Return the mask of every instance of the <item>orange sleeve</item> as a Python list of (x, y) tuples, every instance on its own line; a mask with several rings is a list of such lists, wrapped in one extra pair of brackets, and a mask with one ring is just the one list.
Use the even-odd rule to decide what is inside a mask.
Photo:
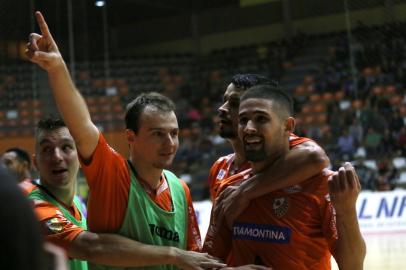
[(189, 188), (188, 187), (184, 181), (181, 181), (182, 184), (185, 191), (186, 198), (188, 205), (188, 222), (187, 243), (187, 250), (195, 251), (200, 252), (202, 247), (200, 232), (197, 221), (191, 197)]
[(291, 132), (289, 143), (289, 147), (292, 148), (302, 143), (309, 141), (314, 141), (309, 138), (305, 137), (299, 137), (296, 135), (292, 133)]
[[(43, 201), (34, 200), (34, 206), (35, 212), (41, 224), (44, 231), (45, 239), (63, 248), (67, 251), (69, 249), (72, 242), (84, 229), (77, 226), (67, 219), (57, 207), (47, 202)], [(81, 217), (75, 217), (79, 219)]]
[(126, 160), (108, 145), (103, 135), (100, 133), (99, 139), (98, 143), (89, 163), (85, 164), (81, 161), (83, 171), (86, 177), (89, 187), (88, 210), (88, 226), (90, 231), (101, 233), (99, 232), (109, 233), (116, 232), (121, 226), (125, 216), (129, 197), (130, 181), (130, 177)]
[(327, 201), (321, 204), (321, 212), (323, 220), (322, 227), (323, 233), (327, 241), (330, 251), (332, 254), (334, 253), (336, 241), (338, 240), (338, 234), (336, 224), (336, 218), (335, 211), (330, 201)]
[(217, 177), (219, 166), (219, 165), (221, 162), (219, 158), (213, 165), (210, 170), (208, 180), (210, 194), (210, 198), (212, 202), (214, 201), (217, 191), (219, 185), (217, 181)]
[(331, 253), (333, 254), (334, 249), (336, 242), (338, 238), (338, 234), (336, 226), (336, 217), (334, 208), (330, 200), (328, 188), (328, 178), (333, 172), (329, 170), (324, 170), (322, 177), (324, 182), (319, 182), (320, 184), (316, 187), (314, 187), (314, 191), (317, 197), (318, 205), (319, 203), (320, 214), (322, 222), (322, 228), (323, 234), (328, 244)]

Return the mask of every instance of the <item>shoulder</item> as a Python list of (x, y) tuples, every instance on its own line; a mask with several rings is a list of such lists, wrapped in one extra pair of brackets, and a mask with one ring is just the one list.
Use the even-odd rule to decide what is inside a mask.
[(218, 190), (218, 194), (229, 186), (237, 184), (249, 178), (253, 175), (253, 172), (251, 168), (248, 169), (243, 171), (242, 171), (231, 176), (227, 178), (222, 181)]
[(217, 175), (222, 169), (227, 168), (228, 164), (234, 159), (235, 155), (234, 153), (227, 155), (219, 158), (214, 162), (210, 170), (210, 175), (213, 177), (217, 177)]
[(316, 143), (314, 141), (309, 138), (305, 137), (300, 137), (296, 135), (293, 133), (291, 133), (289, 139), (289, 144), (291, 148), (305, 143), (308, 142)]
[(309, 194), (318, 196), (322, 196), (324, 197), (328, 192), (328, 182), (330, 177), (334, 172), (328, 169), (324, 169), (318, 174), (304, 182), (301, 186), (303, 187), (303, 191)]
[(223, 156), (219, 158), (215, 161), (213, 166), (217, 164), (226, 163), (227, 163), (231, 160), (234, 159), (235, 154), (233, 153), (225, 156)]
[(63, 214), (58, 207), (49, 202), (48, 201), (37, 198), (33, 199), (31, 199), (35, 211), (39, 220), (41, 221), (45, 221), (54, 218), (60, 219), (64, 220), (65, 218)]
[(125, 159), (113, 148), (109, 145), (104, 136), (102, 133), (99, 133), (99, 138), (98, 143), (92, 155), (89, 160), (84, 160), (80, 158), (81, 163), (85, 168), (92, 165), (93, 164), (97, 164), (101, 162), (99, 161), (104, 161), (111, 162), (112, 159), (116, 159), (122, 162), (125, 162)]

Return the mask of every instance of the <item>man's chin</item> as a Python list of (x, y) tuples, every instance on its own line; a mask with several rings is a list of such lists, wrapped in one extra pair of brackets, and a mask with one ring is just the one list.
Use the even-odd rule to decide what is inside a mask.
[(173, 159), (166, 161), (155, 162), (154, 165), (154, 167), (157, 169), (165, 169), (170, 168), (173, 162)]

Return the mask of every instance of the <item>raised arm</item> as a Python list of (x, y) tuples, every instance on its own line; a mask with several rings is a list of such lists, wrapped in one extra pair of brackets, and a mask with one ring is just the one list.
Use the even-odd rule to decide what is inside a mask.
[(110, 234), (97, 234), (86, 231), (82, 231), (72, 242), (68, 251), (69, 257), (82, 260), (86, 260), (93, 263), (119, 267), (137, 267), (159, 265), (175, 265), (182, 269), (222, 268), (226, 265), (221, 263), (216, 259), (206, 253), (202, 253), (182, 250), (174, 247), (156, 246), (140, 243), (118, 235)]
[(356, 210), (356, 201), (361, 188), (359, 180), (352, 165), (347, 161), (344, 166), (340, 168), (338, 172), (334, 174), (329, 182), (329, 190), (331, 202), (336, 212), (336, 219), (338, 238), (332, 253), (338, 265), (340, 270), (363, 270), (363, 264), (366, 253), (366, 246), (360, 231)]
[(231, 186), (226, 189), (222, 200), (220, 200), (221, 205), (221, 211), (226, 217), (227, 223), (230, 227), (233, 222), (249, 204), (250, 201), (273, 191), (299, 184), (304, 179), (308, 179), (316, 174), (329, 165), (329, 160), (324, 150), (313, 141), (307, 141), (292, 148), (284, 158), (278, 160), (271, 166), (261, 173), (252, 177), (238, 186)]
[(35, 15), (42, 35), (34, 33), (30, 34), (29, 41), (27, 45), (26, 54), (29, 60), (37, 64), (42, 68), (47, 71), (51, 88), (59, 111), (75, 141), (78, 151), (83, 159), (86, 160), (90, 158), (98, 142), (99, 132), (96, 126), (92, 123), (88, 109), (83, 98), (75, 86), (72, 80), (65, 63), (53, 38), (48, 28), (46, 21), (40, 12), (36, 12)]

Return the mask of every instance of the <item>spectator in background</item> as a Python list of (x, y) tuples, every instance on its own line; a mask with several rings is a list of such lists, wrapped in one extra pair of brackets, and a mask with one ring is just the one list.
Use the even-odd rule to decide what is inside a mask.
[(374, 128), (371, 127), (369, 128), (364, 140), (364, 146), (365, 146), (367, 151), (367, 155), (375, 158), (377, 154), (379, 144), (381, 143), (382, 136), (380, 133), (376, 132)]
[(352, 123), (349, 128), (349, 135), (351, 135), (354, 139), (354, 146), (356, 147), (358, 147), (362, 144), (364, 136), (364, 130), (358, 118), (354, 117)]
[(392, 160), (389, 156), (385, 156), (379, 160), (377, 165), (378, 169), (378, 176), (376, 184), (376, 189), (379, 191), (387, 191), (392, 190), (394, 189), (396, 185), (396, 181), (399, 177), (399, 173), (395, 166), (394, 165)]
[(375, 187), (377, 179), (377, 171), (365, 165), (364, 160), (365, 162), (365, 155), (356, 154), (355, 156), (355, 160), (353, 164), (356, 171), (359, 177), (362, 189), (371, 190), (375, 190), (376, 187)]
[(405, 156), (406, 156), (406, 126), (403, 126), (400, 131), (397, 137), (397, 147), (399, 148), (400, 154), (400, 155)]
[(338, 139), (337, 146), (338, 144), (338, 149), (340, 153), (341, 157), (341, 159), (346, 160), (352, 160), (353, 156), (355, 152), (354, 139), (352, 135), (348, 133), (348, 129), (344, 128), (341, 135)]
[(1, 158), (1, 161), (10, 171), (16, 175), (17, 179), (18, 182), (22, 182), (22, 181), (31, 179), (31, 159), (29, 155), (25, 150), (18, 148), (10, 148), (5, 151)]
[(381, 156), (392, 155), (396, 148), (396, 140), (389, 129), (385, 129), (382, 136), (381, 141), (378, 147), (378, 155)]
[(395, 136), (399, 133), (404, 126), (405, 126), (403, 118), (400, 116), (399, 109), (395, 109), (393, 112), (393, 113), (389, 122), (389, 128), (391, 131), (391, 132), (395, 134)]

